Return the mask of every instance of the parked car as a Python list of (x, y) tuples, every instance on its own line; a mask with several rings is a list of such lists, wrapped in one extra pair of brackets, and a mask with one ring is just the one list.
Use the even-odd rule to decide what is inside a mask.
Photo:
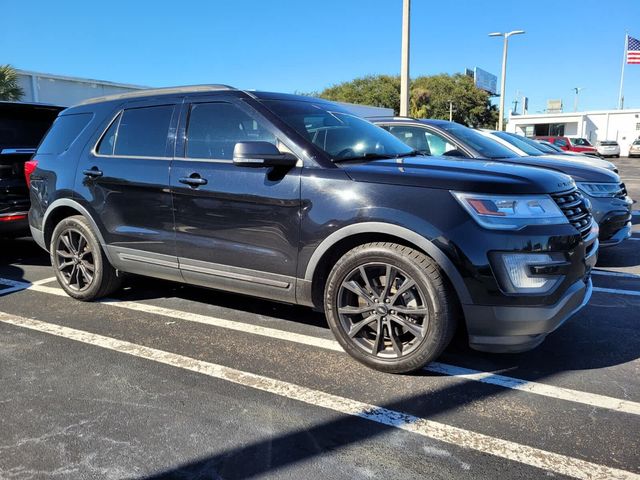
[(62, 112), (34, 156), (38, 166), (31, 175), (30, 225), (35, 241), (49, 252), (59, 284), (71, 297), (87, 301), (107, 295), (118, 287), (120, 272), (130, 272), (323, 309), (333, 333), (347, 352), (361, 362), (389, 373), (416, 370), (437, 357), (450, 341), (458, 320), (465, 322), (471, 346), (486, 351), (521, 351), (533, 348), (588, 301), (591, 293), (590, 270), (597, 258), (598, 230), (586, 201), (571, 178), (558, 172), (510, 164), (425, 157), (383, 130), (328, 101), (301, 96), (238, 90), (223, 86), (202, 86), (132, 92), (86, 102)]
[(610, 141), (606, 140), (604, 141), (599, 141), (596, 143), (596, 147), (598, 154), (602, 157), (615, 157), (620, 158), (620, 148), (619, 144), (615, 141)]
[(514, 153), (521, 157), (534, 156), (545, 156), (543, 157), (564, 161), (578, 161), (580, 164), (595, 167), (604, 168), (618, 173), (617, 167), (611, 162), (597, 157), (580, 154), (575, 152), (551, 153), (545, 153), (542, 149), (543, 147), (535, 141), (510, 132), (498, 131), (484, 129), (478, 131), (484, 135), (504, 145)]
[[(591, 159), (587, 162), (558, 156), (548, 156), (537, 154), (530, 156), (518, 156), (507, 141), (500, 143), (497, 136), (469, 128), (456, 123), (442, 120), (419, 120), (395, 117), (374, 119), (375, 123), (391, 132), (410, 146), (426, 154), (453, 156), (463, 159), (483, 158), (498, 162), (516, 163), (545, 168), (570, 175), (577, 183), (578, 187), (588, 198), (593, 207), (593, 214), (600, 227), (600, 246), (615, 246), (631, 235), (631, 212), (632, 200), (628, 197), (625, 185), (620, 181), (620, 177), (613, 170), (591, 166), (588, 162), (603, 161), (599, 159)], [(513, 138), (505, 134), (506, 139)]]
[(594, 156), (598, 156), (598, 153), (595, 147), (593, 147), (587, 139), (577, 137), (555, 136), (536, 136), (535, 139), (539, 139), (547, 141), (566, 151), (576, 152)]
[(11, 102), (0, 102), (0, 237), (15, 237), (29, 234), (27, 215), (29, 208), (29, 195), (24, 173), (25, 163), (31, 156), (44, 135), (55, 119), (62, 107), (38, 104)]
[[(549, 153), (565, 155), (569, 155), (585, 157), (593, 158), (593, 155), (585, 155), (575, 152), (563, 150), (559, 147), (545, 140), (537, 139), (529, 139), (534, 141), (543, 146), (552, 149)], [(529, 137), (524, 137), (527, 138)]]
[(633, 157), (640, 156), (640, 139), (636, 139), (630, 146), (628, 155), (629, 157)]

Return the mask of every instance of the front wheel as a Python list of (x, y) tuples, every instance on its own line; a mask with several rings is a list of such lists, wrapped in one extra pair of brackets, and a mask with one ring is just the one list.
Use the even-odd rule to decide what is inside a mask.
[(96, 235), (92, 230), (88, 221), (83, 216), (79, 215), (63, 219), (55, 228), (52, 235), (50, 246), (50, 255), (55, 274), (59, 283), (68, 295), (81, 301), (90, 301), (110, 294), (120, 286), (120, 279), (106, 257)]
[(449, 288), (435, 263), (422, 253), (402, 245), (391, 243), (369, 243), (355, 248), (344, 255), (334, 266), (328, 277), (325, 290), (325, 310), (329, 325), (337, 339), (347, 353), (362, 363), (375, 369), (391, 373), (404, 373), (417, 370), (438, 357), (451, 340), (455, 329), (454, 303)]

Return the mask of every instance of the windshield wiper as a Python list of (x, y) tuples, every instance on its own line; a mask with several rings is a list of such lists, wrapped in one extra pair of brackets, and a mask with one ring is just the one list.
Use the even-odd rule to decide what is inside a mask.
[(358, 156), (347, 157), (341, 158), (333, 158), (333, 161), (336, 162), (355, 161), (360, 160), (388, 159), (392, 159), (397, 158), (395, 155), (383, 154), (368, 152)]
[(396, 155), (392, 158), (400, 158), (412, 156), (427, 156), (431, 155), (423, 151), (415, 150), (413, 150), (409, 152)]

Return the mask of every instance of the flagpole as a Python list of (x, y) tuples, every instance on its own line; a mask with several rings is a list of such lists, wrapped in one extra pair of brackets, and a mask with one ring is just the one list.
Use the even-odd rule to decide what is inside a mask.
[(620, 85), (618, 104), (618, 109), (623, 109), (624, 98), (623, 97), (623, 89), (624, 79), (625, 65), (627, 61), (628, 37), (628, 32), (625, 36), (625, 44), (623, 57), (622, 66)]

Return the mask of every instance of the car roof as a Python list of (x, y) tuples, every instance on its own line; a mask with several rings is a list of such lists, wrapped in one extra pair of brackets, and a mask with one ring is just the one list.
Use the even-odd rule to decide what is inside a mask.
[(437, 126), (445, 126), (450, 124), (454, 124), (457, 122), (450, 122), (445, 120), (433, 119), (418, 119), (411, 117), (400, 117), (402, 116), (387, 117), (383, 116), (379, 117), (371, 116), (373, 117), (365, 117), (370, 121), (374, 123), (409, 123), (430, 125)]

